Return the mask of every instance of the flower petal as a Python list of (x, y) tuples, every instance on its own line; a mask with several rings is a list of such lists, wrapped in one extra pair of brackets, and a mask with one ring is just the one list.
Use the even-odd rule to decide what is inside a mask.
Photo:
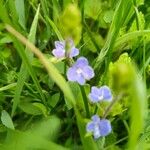
[(77, 79), (78, 74), (76, 72), (76, 68), (72, 67), (68, 69), (67, 73), (67, 77), (69, 81), (76, 81)]
[(95, 95), (99, 95), (99, 88), (98, 88), (95, 86), (94, 85), (91, 89), (91, 93)]
[(96, 103), (99, 102), (99, 97), (96, 95), (92, 93), (90, 93), (89, 96), (89, 98), (92, 103)]
[(78, 55), (79, 55), (79, 50), (77, 48), (73, 47), (70, 52), (69, 55), (70, 58), (74, 57)]
[(81, 57), (79, 58), (78, 58), (75, 64), (76, 66), (81, 68), (87, 66), (88, 65), (88, 61), (85, 57)]
[(109, 134), (110, 133), (112, 129), (111, 126), (110, 121), (106, 119), (102, 119), (99, 124), (100, 130), (100, 132), (101, 136), (105, 136)]
[(65, 57), (65, 50), (58, 48), (60, 49), (54, 49), (52, 52), (53, 55), (57, 58), (61, 58)]
[(78, 83), (81, 85), (84, 85), (85, 84), (85, 80), (83, 76), (80, 74), (78, 74), (76, 78)]
[(93, 67), (87, 66), (86, 65), (83, 69), (83, 74), (85, 79), (88, 80), (89, 80), (94, 77), (94, 72), (92, 68)]
[(65, 42), (63, 41), (55, 41), (55, 48), (58, 49), (65, 49)]
[(93, 122), (89, 122), (86, 126), (86, 131), (89, 132), (93, 132), (94, 130), (94, 123)]
[(93, 115), (92, 118), (93, 122), (95, 122), (95, 123), (100, 121), (100, 119), (98, 115)]
[(112, 95), (109, 87), (107, 86), (103, 86), (99, 89), (102, 91), (103, 99), (109, 101), (113, 100), (112, 99)]

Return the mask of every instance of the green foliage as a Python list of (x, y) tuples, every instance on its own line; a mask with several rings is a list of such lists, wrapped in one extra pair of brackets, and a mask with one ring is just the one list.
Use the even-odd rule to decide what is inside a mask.
[[(5, 150), (65, 150), (69, 149), (76, 150), (97, 150), (101, 149), (108, 150), (116, 150), (129, 149), (133, 150), (150, 149), (150, 125), (149, 120), (150, 116), (149, 112), (150, 88), (150, 53), (149, 49), (150, 22), (149, 18), (150, 14), (150, 2), (141, 0), (80, 0), (39, 0), (0, 0), (0, 93), (0, 112), (1, 116), (0, 127), (0, 149)], [(83, 56), (89, 60), (89, 64), (94, 68), (95, 76), (92, 80), (88, 81), (83, 87), (74, 82), (67, 81), (66, 72), (68, 68), (77, 59), (57, 59), (53, 57), (51, 52), (55, 47), (55, 41), (69, 40), (67, 38), (72, 38), (80, 52), (78, 57)], [(93, 139), (93, 135), (86, 132), (86, 126), (93, 114), (98, 114), (101, 119), (106, 118), (110, 120), (112, 127), (112, 133), (105, 137), (101, 137), (97, 140)], [(113, 95), (113, 102), (101, 102), (96, 105), (89, 101), (89, 93), (92, 86), (101, 86), (106, 84), (111, 88)]]
[(10, 116), (4, 109), (1, 114), (1, 120), (4, 126), (5, 125), (7, 128), (14, 129), (14, 126)]
[[(21, 93), (24, 83), (28, 76), (28, 72), (25, 65), (24, 64), (23, 62), (20, 69), (20, 72), (18, 78), (17, 86), (14, 97), (13, 104), (12, 115), (13, 115), (17, 106), (18, 105)], [(34, 44), (35, 42), (36, 30), (38, 21), (39, 9), (38, 7), (38, 9), (31, 27), (30, 32), (28, 38), (29, 36), (29, 41), (33, 42)], [(26, 47), (25, 51), (31, 63), (33, 56), (33, 55)], [(23, 21), (21, 24), (23, 25)], [(22, 17), (21, 15), (20, 20)], [(18, 3), (17, 0), (16, 3)]]

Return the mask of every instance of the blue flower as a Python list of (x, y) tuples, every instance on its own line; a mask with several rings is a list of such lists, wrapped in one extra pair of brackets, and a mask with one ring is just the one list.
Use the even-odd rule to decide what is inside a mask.
[(111, 101), (112, 99), (112, 95), (109, 87), (105, 85), (106, 86), (101, 86), (103, 87), (98, 88), (94, 86), (91, 88), (91, 93), (89, 94), (89, 98), (91, 102), (95, 103), (99, 102), (103, 100), (107, 101)]
[(101, 119), (101, 121), (98, 115), (94, 115), (93, 117), (92, 115), (92, 121), (87, 124), (86, 126), (86, 130), (87, 132), (91, 132), (96, 140), (97, 139), (100, 137), (103, 137), (108, 135), (111, 131), (112, 130), (111, 126), (110, 121), (106, 119)]
[(92, 68), (92, 66), (91, 68), (88, 64), (88, 60), (84, 57), (82, 57), (78, 58), (74, 65), (68, 69), (67, 73), (67, 77), (69, 81), (75, 81), (79, 83), (80, 85), (84, 85), (87, 79), (88, 80), (89, 80), (94, 77), (94, 72)]
[[(55, 49), (53, 49), (52, 53), (55, 57), (59, 59), (67, 57), (70, 58), (77, 56), (79, 54), (79, 50), (76, 48), (75, 47), (75, 46), (72, 40), (68, 40), (67, 42), (65, 41), (55, 41)], [(66, 50), (67, 44), (69, 45), (68, 48), (68, 50)]]

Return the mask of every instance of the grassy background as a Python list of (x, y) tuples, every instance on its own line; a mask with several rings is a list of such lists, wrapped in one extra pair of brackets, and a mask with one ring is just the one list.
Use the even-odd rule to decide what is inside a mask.
[[(150, 2), (146, 0), (87, 0), (2, 0), (0, 2), (0, 90), (0, 109), (1, 113), (0, 132), (0, 149), (5, 150), (26, 150), (73, 149), (97, 150), (100, 149), (149, 149), (150, 133), (149, 124), (150, 66), (150, 53), (149, 49), (150, 33)], [(110, 85), (115, 98), (123, 92), (124, 94), (122, 98), (114, 104), (110, 112), (108, 112), (108, 117), (111, 121), (113, 130), (111, 134), (105, 138), (101, 138), (95, 142), (92, 137), (85, 137), (85, 125), (87, 121), (86, 112), (83, 101), (86, 100), (91, 86), (95, 85), (100, 86), (104, 84)], [(59, 61), (53, 58), (51, 52), (54, 48), (54, 41), (66, 39), (68, 37), (72, 37), (76, 45), (80, 50), (80, 56), (86, 57), (95, 71), (95, 77), (81, 88), (75, 83), (71, 83), (66, 80), (66, 71), (67, 67), (65, 61)], [(102, 117), (103, 111), (88, 103), (91, 116), (95, 111)], [(108, 104), (101, 103), (100, 106), (104, 111)]]

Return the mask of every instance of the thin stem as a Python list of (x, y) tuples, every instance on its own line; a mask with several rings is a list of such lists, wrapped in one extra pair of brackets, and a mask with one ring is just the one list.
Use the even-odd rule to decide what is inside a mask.
[(109, 149), (113, 146), (119, 144), (119, 143), (124, 141), (124, 140), (128, 139), (128, 136), (125, 137), (112, 144), (105, 148), (103, 149), (105, 150)]
[(104, 113), (103, 118), (107, 118), (106, 117), (111, 110), (113, 106), (116, 102), (122, 98), (123, 94), (120, 94), (118, 97), (114, 98), (112, 102), (110, 104), (106, 109)]
[(84, 104), (86, 113), (86, 117), (89, 118), (90, 118), (90, 114), (89, 110), (88, 101), (85, 91), (85, 90), (83, 86), (80, 86), (80, 89), (81, 91)]
[(94, 114), (96, 114), (98, 109), (98, 106), (96, 104), (94, 111), (93, 115)]

